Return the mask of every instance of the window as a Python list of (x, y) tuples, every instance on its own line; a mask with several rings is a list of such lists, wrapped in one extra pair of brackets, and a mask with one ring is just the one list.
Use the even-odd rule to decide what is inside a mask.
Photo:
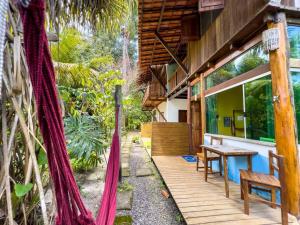
[(207, 97), (206, 101), (207, 105), (206, 104), (207, 112), (207, 130), (209, 133), (225, 135), (230, 136), (244, 137), (244, 127), (243, 104), (243, 94), (242, 85), (237, 87), (233, 88), (217, 94)]
[(191, 93), (192, 91), (191, 95), (194, 96), (199, 95), (201, 91), (200, 92), (201, 84), (199, 81), (197, 84), (196, 82), (196, 84), (192, 86), (192, 90)]
[(300, 26), (294, 26), (290, 25), (289, 27), (288, 25), (288, 34), (290, 45), (290, 57), (296, 59), (300, 59)]
[[(299, 132), (300, 130), (300, 70), (292, 70), (291, 73), (293, 87), (294, 95), (295, 113), (296, 115), (297, 125), (298, 134)], [(300, 143), (300, 140), (299, 133), (298, 135), (298, 140)]]
[[(300, 129), (300, 68), (291, 68), (291, 77), (294, 94), (294, 101), (296, 118), (297, 124), (298, 136), (298, 140), (300, 143), (300, 137), (299, 133)], [(300, 26), (290, 25), (288, 27), (288, 35), (290, 43), (290, 58), (298, 60), (300, 59)]]
[(249, 71), (261, 65), (267, 64), (269, 61), (268, 54), (264, 53), (262, 46), (262, 44), (258, 44), (249, 50), (239, 56), (230, 62), (221, 67), (211, 74), (205, 79), (206, 86), (206, 90), (212, 87), (222, 83), (240, 75)]
[(274, 115), (272, 99), (272, 89), (271, 76), (267, 76), (262, 78), (261, 78), (245, 84), (244, 86), (245, 90), (245, 97), (246, 119), (246, 137), (250, 139), (274, 142)]
[[(206, 110), (207, 131), (208, 133), (239, 137), (263, 141), (274, 142), (274, 125), (273, 112), (272, 95), (271, 76), (267, 75), (255, 80), (247, 82), (238, 86), (207, 97), (206, 98)], [(299, 74), (299, 82), (300, 80), (300, 72)]]

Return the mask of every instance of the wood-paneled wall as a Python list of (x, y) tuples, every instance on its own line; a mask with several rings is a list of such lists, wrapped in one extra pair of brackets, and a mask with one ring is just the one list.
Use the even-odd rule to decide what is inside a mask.
[(152, 123), (144, 123), (146, 124), (142, 124), (141, 127), (141, 137), (144, 138), (151, 138), (152, 134)]
[(189, 132), (187, 123), (161, 123), (153, 122), (152, 125), (152, 142), (151, 147), (152, 145), (151, 154), (153, 156), (159, 156), (163, 155), (168, 156), (177, 156), (184, 155), (189, 153)]
[[(221, 49), (244, 27), (249, 23), (262, 8), (266, 5), (266, 1), (260, 0), (226, 0), (225, 3), (225, 8), (220, 12), (215, 11), (207, 13), (201, 14), (200, 19), (201, 29), (201, 39), (197, 41), (189, 42), (189, 53), (191, 61), (191, 72), (192, 74), (198, 70), (202, 66), (213, 56)], [(259, 27), (259, 24), (256, 25)]]

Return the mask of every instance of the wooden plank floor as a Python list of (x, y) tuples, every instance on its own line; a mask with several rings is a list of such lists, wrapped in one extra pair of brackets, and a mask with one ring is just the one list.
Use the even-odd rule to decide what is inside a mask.
[[(230, 181), (230, 198), (225, 198), (224, 182), (222, 177), (215, 175), (210, 175), (207, 183), (204, 180), (204, 173), (195, 171), (195, 163), (187, 163), (182, 157), (166, 156), (152, 156), (153, 160), (170, 192), (183, 216), (188, 225), (205, 224), (232, 225), (242, 225), (281, 224), (280, 209), (273, 209), (263, 204), (251, 202), (250, 207), (250, 216), (243, 214), (243, 202), (240, 198), (240, 186)], [(289, 215), (289, 222), (292, 224), (298, 224), (296, 219)]]

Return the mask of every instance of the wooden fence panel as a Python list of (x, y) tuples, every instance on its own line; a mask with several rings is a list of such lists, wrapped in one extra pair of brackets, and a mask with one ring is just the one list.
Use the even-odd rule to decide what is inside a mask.
[(187, 123), (160, 123), (156, 122), (152, 124), (152, 133), (151, 156), (175, 156), (184, 155), (189, 153), (189, 131)]
[(146, 124), (142, 124), (141, 129), (141, 137), (144, 138), (151, 138), (152, 136), (152, 123), (144, 123)]

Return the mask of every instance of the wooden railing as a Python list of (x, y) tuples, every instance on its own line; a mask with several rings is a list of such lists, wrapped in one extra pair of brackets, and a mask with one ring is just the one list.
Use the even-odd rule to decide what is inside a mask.
[(147, 87), (145, 92), (143, 100), (143, 104), (147, 102), (145, 101), (155, 101), (164, 100), (166, 97), (166, 91), (164, 87), (157, 81), (159, 80), (154, 79)]

